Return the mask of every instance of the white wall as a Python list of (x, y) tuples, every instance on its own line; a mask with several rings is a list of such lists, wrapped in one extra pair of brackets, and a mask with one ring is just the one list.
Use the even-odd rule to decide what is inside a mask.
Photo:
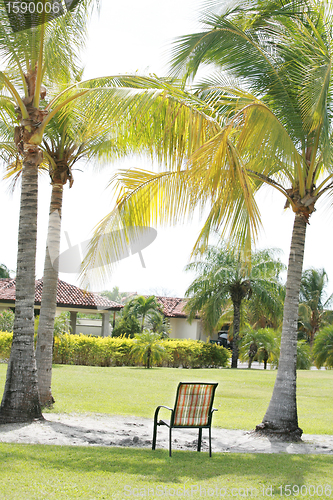
[(206, 335), (204, 335), (201, 322), (200, 320), (193, 320), (191, 324), (184, 318), (169, 318), (171, 329), (170, 338), (201, 340), (206, 341)]

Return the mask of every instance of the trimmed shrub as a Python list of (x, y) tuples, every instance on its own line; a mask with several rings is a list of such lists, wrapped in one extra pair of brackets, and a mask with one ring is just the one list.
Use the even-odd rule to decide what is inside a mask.
[(13, 328), (15, 315), (13, 311), (11, 310), (3, 310), (0, 314), (0, 332), (13, 332)]
[(10, 355), (13, 336), (13, 333), (0, 331), (0, 360), (3, 362), (7, 362), (9, 359)]
[[(64, 364), (98, 366), (128, 366), (141, 365), (146, 361), (135, 356), (135, 351), (134, 347), (137, 343), (136, 339), (121, 337), (98, 337), (83, 335), (64, 334), (54, 339), (53, 362), (57, 364)], [(229, 351), (223, 347), (194, 340), (162, 339), (158, 342), (165, 350), (165, 360), (159, 362), (158, 366), (180, 367), (187, 368), (208, 368), (225, 367), (230, 357)], [(12, 341), (12, 333), (0, 332), (0, 359), (5, 362), (9, 359)]]

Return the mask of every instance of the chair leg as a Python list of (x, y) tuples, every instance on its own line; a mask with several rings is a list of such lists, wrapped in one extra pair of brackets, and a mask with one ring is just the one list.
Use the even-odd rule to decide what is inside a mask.
[(199, 428), (198, 441), (197, 451), (200, 452), (201, 450), (202, 433), (202, 428)]
[(209, 454), (210, 458), (212, 456), (211, 443), (211, 427), (209, 427)]
[(152, 446), (152, 450), (155, 450), (156, 446), (157, 429), (157, 424), (155, 421), (154, 424), (153, 435)]
[(169, 457), (171, 457), (172, 453), (172, 428), (170, 425), (169, 430)]

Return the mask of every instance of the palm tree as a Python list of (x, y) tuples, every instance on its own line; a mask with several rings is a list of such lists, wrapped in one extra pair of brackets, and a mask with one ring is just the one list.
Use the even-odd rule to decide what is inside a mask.
[(161, 342), (161, 338), (159, 334), (148, 330), (144, 330), (140, 333), (135, 335), (135, 344), (131, 351), (133, 357), (143, 362), (146, 368), (149, 369), (153, 364), (157, 362), (161, 362), (167, 355), (164, 347)]
[(233, 311), (233, 321), (232, 368), (237, 368), (241, 311), (243, 301), (252, 297), (256, 297), (272, 311), (278, 312), (282, 305), (280, 300), (276, 300), (277, 292), (283, 286), (278, 282), (279, 274), (283, 266), (280, 261), (274, 260), (274, 251), (266, 250), (253, 253), (251, 260), (251, 267), (247, 265), (239, 251), (222, 245), (218, 247), (208, 247), (202, 260), (189, 264), (186, 269), (197, 271), (197, 276), (186, 292), (186, 296), (191, 297), (185, 306), (191, 321), (199, 311), (202, 317), (207, 330), (215, 329), (219, 321), (228, 299), (232, 301)]
[(318, 199), (333, 187), (330, 169), (332, 151), (330, 121), (331, 93), (331, 72), (332, 50), (330, 33), (332, 26), (331, 7), (324, 2), (307, 1), (291, 3), (284, 1), (278, 2), (256, 2), (217, 14), (211, 13), (204, 16), (205, 28), (203, 32), (183, 37), (179, 42), (174, 55), (174, 67), (184, 71), (189, 75), (194, 75), (201, 63), (213, 63), (215, 67), (227, 72), (230, 78), (239, 80), (225, 85), (220, 77), (205, 83), (201, 88), (226, 111), (226, 123), (223, 133), (200, 150), (195, 161), (208, 160), (212, 166), (218, 158), (209, 161), (208, 154), (215, 150), (220, 158), (226, 149), (222, 141), (222, 134), (231, 142), (238, 160), (247, 170), (252, 177), (276, 189), (286, 197), (286, 207), (291, 207), (295, 214), (294, 226), (289, 261), (279, 367), (271, 402), (258, 430), (286, 434), (297, 439), (302, 433), (298, 426), (296, 399), (296, 370), (298, 305), (304, 250), (306, 227)]
[[(48, 102), (42, 81), (51, 86), (53, 82), (68, 82), (78, 74), (77, 61), (77, 52), (84, 41), (87, 13), (96, 0), (79, 0), (76, 4), (75, 15), (66, 15), (24, 31), (13, 34), (10, 28), (4, 4), (0, 8), (0, 52), (7, 65), (6, 70), (0, 73), (2, 114), (10, 124), (19, 123), (15, 128), (14, 141), (18, 152), (22, 159), (22, 178), (16, 283), (16, 311), (12, 349), (8, 367), (5, 390), (1, 406), (0, 422), (24, 421), (34, 418), (41, 418), (41, 412), (37, 386), (36, 366), (33, 343), (34, 327), (35, 264), (36, 247), (38, 167), (43, 160), (41, 145), (46, 128), (57, 115), (63, 118), (74, 109), (80, 109), (80, 113), (88, 115), (97, 95), (103, 95), (99, 103), (103, 111), (108, 100), (104, 88), (105, 80), (101, 79), (80, 82), (69, 86), (63, 85), (61, 91)], [(76, 105), (80, 101), (81, 106)]]
[(146, 316), (153, 311), (156, 312), (160, 310), (160, 306), (157, 301), (155, 296), (150, 296), (146, 297), (142, 296), (139, 296), (132, 299), (128, 305), (132, 314), (136, 317), (141, 317), (141, 333), (144, 328), (145, 320)]
[(277, 340), (276, 332), (270, 328), (261, 328), (257, 330), (249, 329), (241, 339), (241, 353), (242, 359), (248, 359), (248, 368), (251, 368), (254, 358), (264, 362), (264, 369), (267, 369), (267, 363), (271, 358), (271, 360), (276, 356)]
[[(117, 247), (117, 242), (111, 239), (99, 244), (101, 237), (110, 227), (147, 226), (156, 221), (174, 223), (190, 217), (196, 207), (210, 209), (195, 246), (205, 243), (212, 231), (218, 230), (223, 237), (229, 229), (238, 244), (249, 247), (258, 230), (259, 215), (254, 196), (262, 185), (268, 185), (286, 196), (286, 204), (295, 214), (288, 269), (279, 368), (270, 404), (258, 430), (299, 439), (302, 432), (298, 425), (296, 395), (297, 321), (306, 228), (317, 201), (333, 187), (330, 168), (332, 153), (330, 120), (331, 94), (331, 48), (332, 7), (315, 1), (292, 2), (282, 1), (249, 2), (216, 14), (212, 11), (202, 16), (204, 31), (183, 37), (175, 48), (173, 62), (175, 70), (193, 78), (202, 64), (211, 67), (213, 76), (187, 91), (179, 82), (127, 77), (117, 80), (120, 87), (134, 87), (139, 90), (123, 100), (128, 114), (132, 113), (133, 130), (142, 132), (140, 141), (161, 160), (165, 161), (165, 170), (156, 174), (145, 171), (122, 172), (117, 181), (119, 195), (116, 210), (101, 222), (87, 258), (87, 268), (95, 263), (96, 255), (101, 265), (108, 262), (106, 247), (111, 243)], [(222, 2), (209, 2), (214, 7)]]
[(333, 294), (324, 301), (325, 290), (327, 286), (328, 282), (327, 274), (323, 268), (319, 270), (311, 268), (303, 272), (301, 281), (300, 296), (300, 307), (299, 309), (301, 322), (304, 328), (307, 333), (310, 344), (312, 346), (316, 334), (319, 330), (322, 323), (327, 315), (327, 309), (332, 302)]

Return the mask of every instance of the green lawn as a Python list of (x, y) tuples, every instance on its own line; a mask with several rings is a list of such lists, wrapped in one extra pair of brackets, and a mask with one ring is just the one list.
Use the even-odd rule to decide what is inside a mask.
[(210, 459), (206, 453), (175, 451), (171, 459), (164, 450), (149, 450), (91, 447), (65, 447), (0, 444), (1, 467), (0, 478), (0, 500), (33, 500), (50, 499), (54, 500), (81, 499), (111, 499), (160, 498), (164, 500), (170, 498), (284, 498), (288, 492), (288, 485), (294, 489), (294, 496), (299, 490), (298, 498), (308, 499), (333, 498), (332, 456), (241, 454), (214, 454)]
[[(165, 450), (150, 450), (92, 447), (63, 447), (11, 444), (0, 444), (0, 500), (35, 499), (81, 499), (190, 498), (255, 498), (297, 496), (304, 499), (317, 498), (333, 498), (333, 483), (332, 476), (333, 456), (274, 454), (213, 454), (211, 460), (206, 453), (175, 451), (171, 460)], [(214, 405), (220, 410), (214, 416), (214, 425), (229, 428), (251, 429), (261, 421), (272, 393), (276, 372), (257, 370), (201, 370), (121, 368), (106, 368), (56, 365), (53, 372), (53, 392), (56, 402), (53, 412), (101, 413), (140, 416), (152, 418), (155, 407), (159, 404), (173, 405), (176, 387), (179, 381), (208, 380), (219, 382)], [(306, 371), (298, 373), (298, 399), (300, 424), (305, 433), (333, 434), (333, 371)], [(0, 384), (3, 391), (7, 367), (0, 364)]]
[[(156, 368), (149, 370), (141, 368), (118, 367), (110, 368), (56, 365), (53, 370), (53, 393), (56, 403), (52, 411), (64, 413), (77, 412), (95, 412), (116, 415), (132, 415), (152, 418), (156, 406), (160, 404), (173, 405), (177, 385), (179, 381), (203, 380), (219, 382), (214, 405), (219, 411), (214, 414), (213, 425), (231, 429), (252, 429), (262, 421), (270, 399), (277, 371), (249, 370), (233, 370), (229, 369), (215, 370), (204, 369), (194, 370)], [(333, 434), (333, 371), (298, 371), (298, 393), (299, 425), (306, 434)], [(0, 384), (5, 382), (5, 365), (0, 365)]]

